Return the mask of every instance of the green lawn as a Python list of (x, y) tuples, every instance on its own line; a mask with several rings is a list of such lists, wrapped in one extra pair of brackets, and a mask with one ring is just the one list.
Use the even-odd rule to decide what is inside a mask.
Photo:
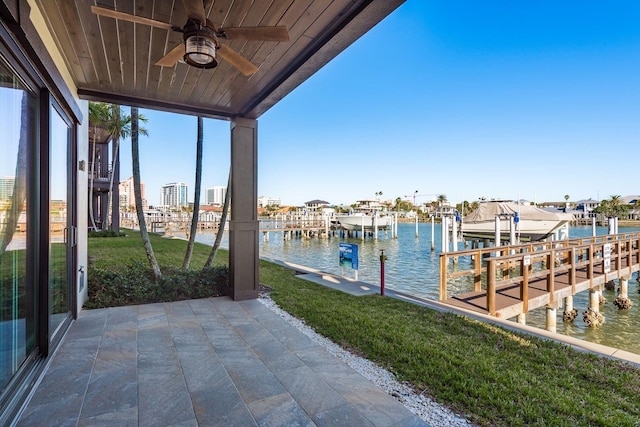
[[(101, 268), (116, 268), (134, 261), (147, 263), (147, 261), (139, 231), (123, 229), (127, 237), (102, 238), (102, 237), (89, 238), (89, 258), (94, 267)], [(170, 266), (178, 268), (182, 266), (187, 244), (186, 240), (164, 238), (156, 234), (150, 233), (150, 238), (156, 258), (161, 266)], [(210, 247), (200, 244), (196, 244), (192, 255), (191, 268), (196, 269), (202, 268), (210, 252)], [(214, 261), (214, 265), (228, 265), (228, 251), (219, 250)]]
[[(640, 370), (622, 363), (575, 351), (566, 346), (509, 331), (460, 316), (439, 312), (394, 299), (375, 295), (356, 297), (296, 278), (293, 271), (261, 260), (260, 267), (260, 282), (272, 288), (271, 296), (281, 308), (304, 321), (318, 332), (358, 354), (376, 362), (394, 373), (401, 380), (481, 425), (513, 426), (526, 425), (569, 426), (640, 426)], [(129, 238), (90, 239), (90, 256), (95, 257), (95, 265), (120, 269), (130, 259), (146, 260), (138, 234), (127, 231)], [(153, 237), (153, 242), (160, 264), (180, 266), (187, 242)], [(203, 245), (195, 245), (192, 267), (202, 266), (210, 249)], [(228, 258), (227, 251), (220, 251), (215, 262), (224, 263)]]

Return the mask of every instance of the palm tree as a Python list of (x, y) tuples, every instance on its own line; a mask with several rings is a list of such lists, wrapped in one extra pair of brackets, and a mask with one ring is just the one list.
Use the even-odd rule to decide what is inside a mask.
[(196, 167), (195, 186), (194, 203), (190, 230), (189, 239), (182, 267), (184, 269), (189, 268), (190, 262), (192, 256), (195, 239), (197, 231), (200, 203), (201, 182), (202, 172), (203, 132), (203, 118), (199, 115), (197, 118), (197, 134)]
[(140, 171), (139, 144), (138, 138), (139, 134), (147, 135), (147, 130), (139, 128), (139, 121), (147, 122), (147, 118), (139, 116), (137, 107), (131, 107), (131, 114), (130, 119), (131, 127), (132, 169), (133, 175), (135, 203), (139, 227), (144, 248), (156, 282), (162, 277), (162, 273), (155, 257), (146, 226), (142, 202)]
[(463, 202), (456, 206), (462, 216), (467, 215), (471, 212), (472, 212), (472, 206), (468, 201), (464, 200)]
[(221, 242), (224, 231), (225, 226), (230, 204), (231, 194), (231, 184), (232, 186), (231, 177), (231, 171), (230, 169), (228, 180), (225, 196), (224, 202), (223, 209), (218, 230), (214, 244), (207, 260), (204, 265), (205, 268), (211, 266)]
[[(112, 161), (106, 211), (108, 213), (110, 208), (113, 204), (112, 201), (114, 178), (119, 170), (119, 151), (120, 139), (128, 137), (131, 133), (131, 116), (123, 115), (119, 105), (112, 104), (108, 104), (106, 110), (101, 126), (111, 138), (113, 143), (112, 152)], [(110, 229), (108, 214), (105, 222), (104, 229)], [(115, 211), (111, 214), (115, 217)]]
[(619, 195), (613, 195), (607, 200), (603, 200), (600, 204), (594, 211), (594, 212), (602, 214), (607, 217), (624, 217), (628, 212), (629, 206), (623, 203), (622, 197)]
[(439, 215), (442, 215), (443, 211), (443, 209), (442, 208), (447, 200), (447, 196), (445, 194), (441, 194), (437, 196), (437, 203), (439, 210), (440, 210)]
[(629, 208), (629, 206), (625, 204), (620, 195), (611, 195), (610, 198), (610, 206), (612, 210), (614, 216), (619, 218), (627, 215)]

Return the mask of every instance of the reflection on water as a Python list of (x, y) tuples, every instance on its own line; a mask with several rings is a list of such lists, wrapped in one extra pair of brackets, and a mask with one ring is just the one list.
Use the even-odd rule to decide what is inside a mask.
[[(339, 242), (345, 242), (359, 245), (359, 261), (358, 280), (380, 285), (380, 250), (383, 249), (388, 258), (385, 265), (385, 288), (391, 289), (431, 299), (438, 300), (440, 237), (440, 224), (435, 224), (435, 251), (431, 251), (431, 223), (420, 223), (418, 230), (419, 237), (415, 236), (415, 224), (400, 223), (398, 227), (398, 239), (393, 239), (381, 232), (378, 241), (368, 237), (364, 242), (359, 238), (319, 238), (283, 240), (282, 233), (270, 233), (269, 240), (260, 242), (260, 257), (291, 262), (331, 273), (353, 278), (355, 271), (339, 266)], [(557, 332), (585, 340), (623, 349), (635, 353), (640, 353), (640, 296), (635, 275), (629, 282), (629, 297), (635, 305), (629, 310), (619, 310), (612, 304), (617, 294), (614, 290), (603, 292), (609, 302), (599, 308), (607, 320), (601, 328), (587, 328), (582, 320), (582, 314), (588, 306), (589, 292), (578, 293), (574, 298), (574, 306), (580, 314), (573, 323), (565, 323), (562, 319), (562, 309), (558, 310)], [(545, 328), (545, 309), (541, 308), (527, 313), (527, 325)], [(467, 277), (449, 285), (450, 290), (466, 292), (473, 289), (472, 280)], [(571, 227), (570, 238), (591, 236), (591, 226)], [(213, 244), (214, 234), (202, 233), (197, 236), (198, 241), (207, 244)], [(470, 267), (471, 261), (462, 259), (458, 268), (463, 269)], [(640, 228), (621, 228), (621, 232), (639, 231)], [(598, 227), (597, 235), (606, 234), (606, 227)], [(229, 247), (226, 235), (222, 246)]]

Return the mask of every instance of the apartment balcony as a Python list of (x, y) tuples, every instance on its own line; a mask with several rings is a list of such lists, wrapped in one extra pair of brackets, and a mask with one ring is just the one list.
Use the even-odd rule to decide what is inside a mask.
[[(111, 169), (105, 170), (92, 170), (91, 165), (90, 165), (88, 174), (89, 180), (89, 184), (93, 186), (94, 189), (103, 190), (108, 190), (111, 176)], [(118, 183), (114, 183), (115, 186)]]

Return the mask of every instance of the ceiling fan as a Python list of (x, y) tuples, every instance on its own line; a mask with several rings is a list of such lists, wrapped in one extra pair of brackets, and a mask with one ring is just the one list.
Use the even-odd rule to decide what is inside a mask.
[(180, 27), (164, 22), (96, 6), (91, 6), (91, 10), (94, 14), (183, 33), (183, 41), (165, 55), (154, 64), (165, 67), (172, 67), (181, 59), (191, 66), (206, 69), (218, 66), (217, 55), (224, 59), (246, 76), (250, 76), (259, 71), (257, 67), (228, 46), (221, 44), (220, 40), (277, 41), (289, 41), (289, 36), (287, 28), (283, 26), (233, 27), (217, 28), (213, 22), (206, 18), (203, 0), (182, 0), (188, 16), (188, 20), (184, 26)]

